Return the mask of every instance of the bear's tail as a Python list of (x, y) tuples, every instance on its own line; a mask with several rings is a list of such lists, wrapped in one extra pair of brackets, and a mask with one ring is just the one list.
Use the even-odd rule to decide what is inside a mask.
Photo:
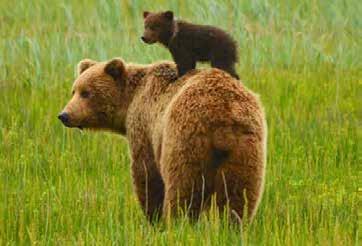
[(226, 150), (219, 149), (217, 148), (213, 148), (211, 152), (211, 165), (212, 167), (217, 169), (218, 168), (227, 160), (229, 156), (229, 152)]

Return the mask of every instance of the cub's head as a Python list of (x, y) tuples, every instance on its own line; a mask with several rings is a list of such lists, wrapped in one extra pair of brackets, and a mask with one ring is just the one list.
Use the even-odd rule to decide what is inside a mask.
[(87, 59), (81, 61), (78, 65), (78, 77), (75, 81), (72, 88), (72, 97), (61, 113), (58, 116), (59, 120), (67, 127), (77, 127), (81, 129), (85, 128), (98, 129), (106, 129), (119, 132), (124, 134), (126, 112), (127, 108), (128, 91), (126, 83), (127, 77), (126, 65), (120, 58), (115, 58), (107, 62), (98, 62)]
[(172, 11), (153, 13), (146, 11), (143, 12), (144, 22), (144, 33), (141, 38), (144, 42), (148, 44), (152, 44), (158, 42), (164, 43), (168, 43), (168, 41), (171, 37), (173, 33), (174, 23), (174, 16)]

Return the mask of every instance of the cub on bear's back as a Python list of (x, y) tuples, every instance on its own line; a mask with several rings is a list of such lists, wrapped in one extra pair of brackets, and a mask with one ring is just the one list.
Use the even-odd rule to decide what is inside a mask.
[(236, 43), (230, 35), (224, 31), (214, 26), (200, 25), (193, 24), (185, 21), (175, 20), (174, 16), (172, 11), (153, 13), (146, 11), (143, 13), (145, 30), (141, 38), (145, 43), (152, 44), (158, 42), (168, 48), (177, 66), (178, 72), (178, 76), (183, 76), (190, 70), (195, 69), (197, 61), (205, 62), (209, 61), (212, 67), (218, 68), (224, 70), (237, 79), (240, 79), (235, 70), (235, 64), (238, 60)]
[(117, 58), (110, 61), (101, 63), (89, 60), (82, 61), (79, 65), (79, 76), (73, 84), (73, 96), (59, 116), (60, 120), (68, 127), (74, 127), (110, 130), (124, 135), (129, 141), (132, 160), (132, 174), (136, 193), (142, 208), (149, 220), (157, 219), (161, 216), (178, 215), (178, 207), (191, 217), (196, 217), (210, 205), (211, 196), (215, 195), (218, 208), (222, 211), (228, 206), (232, 212), (228, 214), (238, 221), (242, 219), (244, 208), (249, 218), (253, 217), (258, 206), (263, 189), (266, 148), (266, 125), (262, 107), (257, 97), (225, 72), (217, 69), (206, 69), (189, 73), (175, 83), (170, 84), (168, 80), (173, 80), (176, 73), (175, 65), (171, 63), (160, 63), (148, 65), (128, 64)]

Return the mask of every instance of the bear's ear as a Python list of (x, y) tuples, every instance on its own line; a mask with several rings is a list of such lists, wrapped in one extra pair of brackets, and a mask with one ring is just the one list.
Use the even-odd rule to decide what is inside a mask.
[(123, 81), (125, 77), (126, 71), (126, 69), (123, 60), (120, 58), (114, 58), (108, 62), (105, 66), (105, 67), (104, 71), (114, 79), (114, 80), (119, 81)]
[(172, 11), (167, 11), (163, 13), (164, 17), (165, 17), (169, 20), (173, 20), (173, 16), (174, 16)]
[(147, 16), (151, 13), (148, 11), (144, 11), (143, 13), (143, 17), (144, 19), (148, 17)]
[(90, 67), (96, 64), (97, 62), (90, 59), (85, 59), (81, 60), (78, 64), (77, 68), (78, 72), (78, 75), (82, 74), (82, 73)]

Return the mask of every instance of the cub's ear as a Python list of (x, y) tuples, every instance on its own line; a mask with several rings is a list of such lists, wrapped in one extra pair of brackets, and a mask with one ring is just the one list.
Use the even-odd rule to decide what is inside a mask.
[(78, 75), (82, 74), (82, 73), (90, 67), (96, 64), (97, 62), (90, 59), (85, 59), (81, 60), (78, 64), (77, 68), (78, 72)]
[(147, 16), (151, 13), (148, 11), (144, 11), (143, 13), (143, 17), (144, 19), (148, 17)]
[(169, 20), (173, 20), (173, 17), (174, 15), (172, 11), (167, 11), (162, 14)]
[(123, 60), (120, 58), (114, 58), (108, 62), (105, 66), (104, 71), (114, 79), (114, 80), (122, 82), (125, 79), (126, 75), (126, 69)]

